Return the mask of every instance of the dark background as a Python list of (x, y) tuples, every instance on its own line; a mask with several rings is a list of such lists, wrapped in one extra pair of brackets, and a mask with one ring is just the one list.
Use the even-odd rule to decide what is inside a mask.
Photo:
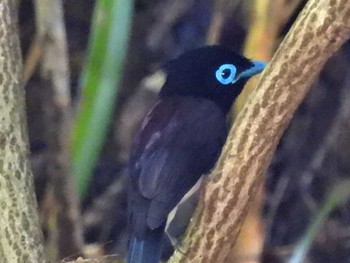
[[(284, 262), (295, 244), (306, 231), (309, 224), (318, 211), (332, 185), (349, 177), (350, 169), (350, 47), (348, 42), (326, 65), (308, 96), (298, 110), (283, 137), (266, 176), (263, 205), (260, 221), (264, 224), (264, 249), (261, 262)], [(156, 97), (156, 89), (150, 89), (142, 81), (158, 70), (163, 63), (187, 50), (204, 45), (213, 14), (214, 7), (217, 1), (209, 0), (176, 1), (166, 0), (138, 0), (135, 4), (132, 31), (129, 43), (123, 78), (116, 105), (115, 113), (87, 195), (81, 202), (82, 221), (86, 243), (98, 243), (106, 254), (124, 254), (126, 245), (126, 200), (125, 183), (128, 152), (132, 136), (141, 119)], [(32, 167), (34, 171), (37, 197), (42, 210), (47, 180), (45, 167), (47, 148), (47, 128), (43, 124), (43, 113), (45, 98), (45, 86), (36, 71), (25, 87)], [(91, 18), (95, 2), (91, 0), (64, 1), (64, 7), (71, 75), (71, 94), (75, 107), (79, 101), (78, 85), (86, 54)], [(317, 236), (308, 257), (308, 262), (350, 262), (350, 205), (346, 203), (334, 211)], [(229, 11), (221, 28), (221, 36), (218, 42), (229, 46), (242, 53), (244, 44), (249, 29), (249, 13), (255, 1), (239, 1), (235, 7), (228, 7)], [(31, 0), (21, 0), (19, 13), (20, 35), (24, 59), (27, 54), (35, 32), (35, 17)], [(305, 3), (302, 0), (279, 33), (276, 43), (276, 49)], [(179, 11), (175, 8), (179, 5), (183, 8)], [(165, 19), (172, 15), (172, 19)]]

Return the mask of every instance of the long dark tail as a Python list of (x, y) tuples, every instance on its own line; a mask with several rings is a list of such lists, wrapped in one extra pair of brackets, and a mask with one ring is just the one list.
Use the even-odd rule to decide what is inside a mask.
[(140, 240), (135, 237), (131, 237), (129, 245), (127, 260), (128, 263), (159, 263), (161, 258), (162, 249), (164, 233), (164, 226), (161, 227), (154, 230), (150, 230), (145, 237), (145, 239)]

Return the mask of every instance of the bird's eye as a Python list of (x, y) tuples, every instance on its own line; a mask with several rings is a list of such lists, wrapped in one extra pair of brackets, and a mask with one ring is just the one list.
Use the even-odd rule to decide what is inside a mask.
[(234, 79), (235, 78), (237, 69), (236, 68), (233, 64), (222, 64), (216, 72), (216, 78), (221, 84), (226, 85), (232, 83), (233, 83)]

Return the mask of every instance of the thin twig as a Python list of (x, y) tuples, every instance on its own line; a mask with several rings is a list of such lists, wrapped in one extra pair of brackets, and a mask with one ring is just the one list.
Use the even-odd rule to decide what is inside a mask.
[(24, 70), (23, 77), (24, 81), (23, 86), (26, 86), (27, 83), (33, 74), (39, 63), (42, 56), (44, 39), (40, 37), (41, 38), (36, 37), (38, 38), (35, 38), (31, 45), (27, 56), (24, 65)]

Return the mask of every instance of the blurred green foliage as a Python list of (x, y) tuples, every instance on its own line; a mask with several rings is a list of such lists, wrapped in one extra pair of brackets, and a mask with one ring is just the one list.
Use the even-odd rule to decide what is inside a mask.
[(319, 232), (321, 227), (322, 227), (332, 211), (339, 206), (349, 199), (350, 195), (350, 180), (345, 180), (336, 184), (330, 192), (327, 197), (324, 203), (314, 218), (311, 222), (304, 235), (301, 239), (297, 244), (290, 258), (286, 263), (301, 263), (305, 262), (306, 256), (310, 249), (313, 241), (315, 240), (316, 236)]
[(89, 184), (95, 166), (102, 148), (113, 112), (119, 83), (122, 75), (124, 58), (126, 53), (131, 21), (133, 5), (133, 1), (127, 0), (97, 0), (95, 8), (93, 18), (87, 59), (85, 68), (82, 74), (81, 91), (81, 98), (75, 123), (73, 129), (73, 144), (72, 148), (73, 156), (73, 174), (76, 180), (77, 189), (81, 197), (83, 197)]

